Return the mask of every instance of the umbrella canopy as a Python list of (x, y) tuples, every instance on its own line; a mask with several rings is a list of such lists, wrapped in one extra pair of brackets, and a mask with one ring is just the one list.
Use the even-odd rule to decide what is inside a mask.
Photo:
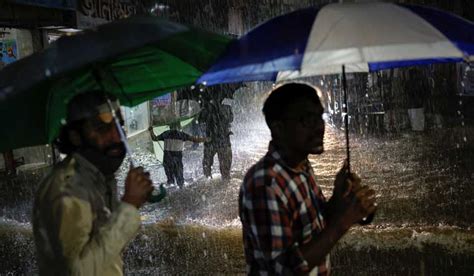
[(211, 33), (154, 17), (136, 17), (113, 22), (85, 31), (73, 36), (62, 37), (41, 52), (36, 53), (7, 66), (0, 71), (0, 104), (1, 130), (0, 151), (8, 149), (47, 143), (56, 137), (66, 110), (66, 103), (77, 94), (92, 89), (103, 89), (119, 98), (124, 105), (132, 106), (183, 86), (192, 85), (223, 51), (231, 40), (229, 37)]
[(197, 81), (209, 85), (217, 83), (263, 80), (283, 80), (307, 76), (340, 73), (344, 64), (346, 72), (368, 72), (384, 69), (441, 62), (474, 61), (474, 23), (457, 16), (432, 8), (410, 5), (371, 2), (373, 3), (349, 3), (329, 4), (319, 8), (306, 8), (274, 18), (258, 26), (231, 44), (225, 54)]
[[(347, 3), (329, 4), (320, 8), (307, 8), (274, 18), (262, 24), (231, 44), (223, 55), (197, 82), (209, 85), (246, 81), (266, 80), (277, 81), (318, 75), (342, 73), (345, 104), (345, 113), (346, 147), (348, 167), (350, 170), (350, 160), (346, 83), (345, 72), (367, 72), (398, 67), (443, 62), (474, 61), (474, 24), (455, 15), (435, 9), (419, 6), (373, 2), (371, 3)], [(373, 219), (373, 214), (360, 223), (367, 224)]]

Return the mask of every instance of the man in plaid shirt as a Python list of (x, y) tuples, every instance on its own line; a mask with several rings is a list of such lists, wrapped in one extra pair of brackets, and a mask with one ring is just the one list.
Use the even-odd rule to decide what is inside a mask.
[(348, 231), (351, 226), (374, 212), (376, 207), (374, 191), (365, 186), (360, 186), (360, 179), (357, 175), (348, 173), (346, 164), (336, 176), (332, 198), (327, 201), (316, 183), (313, 171), (307, 158), (309, 154), (321, 154), (323, 150), (324, 122), (322, 118), (324, 110), (314, 88), (306, 84), (298, 83), (289, 83), (276, 88), (264, 103), (263, 112), (272, 137), (267, 154), (248, 171), (241, 187), (239, 198), (239, 211), (243, 229), (243, 235), (248, 275), (292, 275), (297, 274), (328, 275), (330, 271), (329, 252), (339, 239)]

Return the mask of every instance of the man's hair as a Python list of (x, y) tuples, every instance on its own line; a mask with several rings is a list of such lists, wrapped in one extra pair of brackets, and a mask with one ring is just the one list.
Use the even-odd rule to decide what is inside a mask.
[(70, 100), (67, 106), (66, 117), (66, 124), (62, 126), (59, 135), (53, 142), (53, 143), (61, 153), (68, 154), (73, 152), (78, 148), (72, 144), (69, 138), (69, 133), (71, 130), (75, 130), (81, 133), (84, 122), (89, 118), (99, 114), (97, 107), (107, 103), (107, 98), (114, 102), (117, 98), (111, 95), (106, 95), (104, 92), (97, 90), (82, 93), (75, 96)]
[(320, 103), (320, 100), (315, 89), (311, 85), (303, 83), (286, 83), (274, 89), (268, 97), (265, 102), (262, 110), (264, 114), (267, 125), (270, 127), (271, 123), (284, 117), (289, 106), (290, 105), (302, 99), (306, 99), (314, 102), (315, 103)]
[(85, 120), (81, 120), (79, 121), (75, 121), (72, 123), (68, 123), (68, 124), (61, 127), (58, 137), (53, 141), (53, 145), (57, 148), (60, 153), (66, 154), (70, 154), (76, 150), (77, 150), (77, 146), (73, 145), (69, 138), (69, 134), (71, 130), (74, 130), (79, 132), (80, 133)]

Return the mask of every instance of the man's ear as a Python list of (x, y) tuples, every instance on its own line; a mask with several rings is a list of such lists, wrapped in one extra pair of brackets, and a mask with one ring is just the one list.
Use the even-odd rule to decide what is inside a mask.
[(69, 130), (68, 135), (69, 140), (74, 146), (78, 146), (82, 145), (82, 141), (80, 133), (76, 130)]
[(281, 136), (280, 135), (280, 134), (283, 128), (283, 124), (282, 121), (274, 121), (270, 123), (269, 127), (271, 132), (272, 138), (276, 139)]

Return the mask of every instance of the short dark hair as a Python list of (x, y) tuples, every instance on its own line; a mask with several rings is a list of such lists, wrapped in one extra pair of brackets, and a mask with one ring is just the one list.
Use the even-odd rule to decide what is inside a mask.
[(73, 145), (69, 138), (69, 132), (73, 130), (78, 131), (76, 132), (81, 133), (85, 120), (79, 120), (68, 124), (61, 127), (58, 137), (53, 141), (53, 145), (57, 148), (59, 152), (68, 155), (72, 153), (77, 150), (77, 146)]
[(98, 114), (96, 107), (105, 103), (107, 103), (107, 99), (113, 101), (117, 100), (115, 96), (107, 94), (99, 90), (92, 90), (74, 96), (67, 105), (66, 124), (61, 127), (59, 135), (53, 142), (53, 143), (60, 152), (66, 154), (70, 154), (78, 148), (72, 144), (69, 138), (69, 132), (74, 130), (81, 134), (83, 126), (87, 119), (92, 117)]
[(286, 114), (284, 113), (287, 109), (289, 105), (301, 99), (307, 99), (316, 103), (320, 103), (320, 100), (316, 90), (311, 85), (303, 83), (286, 83), (274, 89), (268, 97), (265, 102), (262, 110), (264, 114), (267, 125), (270, 126), (271, 123), (275, 121), (283, 118)]

